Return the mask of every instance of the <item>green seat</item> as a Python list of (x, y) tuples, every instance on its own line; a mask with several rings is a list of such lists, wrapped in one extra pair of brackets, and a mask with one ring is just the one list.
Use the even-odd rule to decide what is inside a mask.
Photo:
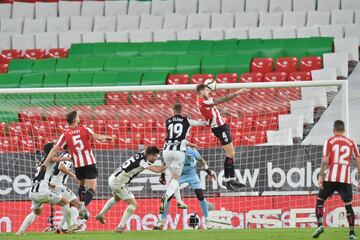
[(306, 41), (308, 44), (308, 50), (307, 52), (308, 56), (321, 56), (325, 53), (330, 53), (332, 52), (333, 42), (333, 38), (331, 37), (321, 38), (316, 37), (312, 38), (306, 39)]
[(84, 72), (89, 71), (103, 71), (104, 69), (104, 62), (105, 62), (104, 58), (83, 58), (80, 62), (80, 71)]
[(272, 58), (274, 59), (285, 56), (284, 55), (284, 40), (282, 39), (273, 39), (269, 40), (263, 40), (263, 43), (261, 44), (260, 53), (260, 57), (265, 58)]
[(228, 55), (226, 59), (226, 67), (225, 72), (230, 73), (234, 73), (241, 74), (246, 72), (250, 72), (250, 64), (252, 57), (253, 56), (244, 54), (243, 55), (239, 54), (234, 54), (236, 55)]
[(71, 46), (69, 52), (68, 57), (78, 57), (76, 58), (83, 57), (90, 57), (92, 54), (94, 45), (96, 44), (92, 43), (77, 43), (75, 44), (71, 44)]
[(175, 56), (160, 55), (154, 57), (152, 69), (154, 71), (165, 71), (171, 73), (176, 73), (177, 57)]
[(39, 88), (43, 87), (43, 85), (44, 73), (30, 73), (28, 74), (24, 74), (22, 77), (20, 85), (20, 88)]
[(308, 44), (305, 39), (287, 39), (287, 41), (284, 41), (284, 45), (283, 43), (284, 49), (284, 56), (291, 57), (296, 57), (299, 59), (304, 56), (307, 56), (308, 50), (307, 52), (308, 46)]
[(78, 72), (80, 68), (80, 60), (75, 58), (76, 59), (68, 58), (60, 58), (62, 59), (58, 59), (56, 69), (57, 72)]
[[(16, 108), (18, 107), (25, 106), (29, 106), (31, 103), (31, 95), (33, 94), (10, 94), (6, 96), (6, 105), (10, 107), (12, 111), (16, 112)], [(1, 110), (3, 110), (2, 108)]]
[(142, 42), (140, 49), (139, 54), (143, 56), (150, 56), (163, 54), (164, 50), (163, 51), (164, 45), (164, 43), (162, 42), (144, 42), (143, 44)]
[(214, 54), (233, 54), (236, 48), (237, 44), (237, 40), (235, 39), (228, 39), (230, 40), (216, 41), (215, 41), (211, 49), (211, 53)]
[(68, 80), (68, 87), (79, 87), (92, 86), (92, 80), (94, 73), (90, 72), (72, 72), (74, 73), (70, 73)]
[(129, 58), (121, 57), (112, 57), (106, 59), (104, 65), (104, 71), (124, 71), (128, 70)]
[(54, 72), (56, 67), (57, 59), (53, 58), (51, 58), (47, 59), (35, 60), (32, 67), (32, 72)]
[(121, 72), (123, 73), (119, 73), (117, 77), (117, 85), (120, 86), (129, 86), (140, 85), (141, 79), (143, 74), (141, 73), (143, 72)]
[(30, 98), (31, 105), (38, 106), (51, 106), (55, 104), (55, 94), (34, 94), (32, 95), (31, 96), (31, 100)]
[(139, 55), (140, 49), (142, 43), (119, 43), (116, 48), (116, 55), (119, 56), (129, 57), (130, 56), (135, 56)]
[(20, 86), (20, 82), (22, 77), (22, 74), (18, 73), (9, 73), (7, 74), (0, 74), (0, 88), (16, 88)]
[(87, 92), (85, 93), (80, 93), (78, 103), (76, 104), (85, 105), (96, 106), (105, 104), (105, 93), (97, 92)]
[(226, 71), (227, 57), (228, 56), (222, 55), (213, 55), (209, 56), (203, 57), (201, 65), (201, 73), (210, 73), (215, 75), (219, 73), (223, 73)]
[(149, 56), (142, 56), (140, 57), (135, 57), (131, 58), (129, 62), (128, 69), (130, 71), (138, 71), (143, 72), (148, 71), (150, 70), (153, 63), (153, 57)]
[(177, 60), (176, 71), (177, 73), (182, 74), (187, 74), (191, 75), (193, 74), (200, 73), (200, 70), (201, 56), (197, 55), (182, 55), (184, 56), (179, 56)]
[(92, 56), (99, 57), (108, 57), (115, 56), (117, 51), (117, 45), (118, 47), (119, 43), (95, 43), (92, 50)]
[(68, 72), (55, 72), (53, 73), (45, 73), (45, 77), (43, 83), (43, 87), (67, 87), (67, 83), (69, 74)]
[(28, 59), (14, 59), (10, 61), (8, 68), (8, 73), (30, 73), (32, 72), (32, 68), (34, 60)]
[(55, 96), (55, 104), (59, 106), (67, 106), (80, 105), (81, 100), (80, 95), (80, 93), (56, 93)]
[(163, 85), (166, 83), (167, 75), (168, 77), (168, 72), (145, 72), (142, 77), (141, 81), (141, 85)]
[(95, 86), (116, 86), (117, 84), (118, 73), (116, 72), (98, 72), (94, 73), (92, 85)]
[(236, 45), (234, 54), (249, 54), (253, 56), (255, 58), (260, 56), (260, 49), (262, 44), (262, 40), (260, 39), (250, 39), (246, 40), (238, 40), (237, 47)]
[[(1, 109), (0, 112), (0, 121), (3, 122), (9, 123), (14, 122), (18, 122), (18, 113), (13, 110), (15, 109), (5, 110)], [(14, 105), (11, 106), (14, 107)]]
[(193, 54), (208, 55), (210, 54), (214, 41), (198, 40), (191, 40), (189, 44), (187, 49), (187, 53), (189, 54)]
[(190, 41), (169, 41), (165, 43), (164, 44), (163, 49), (164, 55), (184, 55), (188, 52), (187, 51)]

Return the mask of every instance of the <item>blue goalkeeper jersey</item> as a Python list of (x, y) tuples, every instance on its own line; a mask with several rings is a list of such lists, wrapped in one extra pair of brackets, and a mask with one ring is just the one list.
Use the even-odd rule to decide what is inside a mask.
[(187, 147), (186, 154), (186, 156), (184, 166), (181, 175), (195, 175), (197, 174), (196, 170), (196, 166), (197, 160), (198, 159), (201, 157), (200, 153), (195, 149), (191, 147)]

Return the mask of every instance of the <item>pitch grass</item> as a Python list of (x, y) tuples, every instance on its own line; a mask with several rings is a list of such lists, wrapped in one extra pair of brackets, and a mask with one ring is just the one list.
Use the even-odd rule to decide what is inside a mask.
[[(15, 236), (13, 233), (7, 234), (0, 233), (0, 240), (12, 240), (16, 239), (29, 240), (46, 240), (44, 239), (58, 240), (127, 240), (133, 239), (134, 240), (299, 240), (312, 239), (312, 233), (315, 229), (307, 229), (257, 229), (235, 230), (195, 230), (173, 231), (131, 231), (121, 234), (117, 234), (113, 232), (84, 232), (66, 235), (67, 234), (41, 233), (28, 233), (24, 236), (20, 237)], [(324, 234), (318, 239), (331, 240), (348, 239), (348, 228), (327, 228)], [(360, 227), (356, 231), (360, 233)]]

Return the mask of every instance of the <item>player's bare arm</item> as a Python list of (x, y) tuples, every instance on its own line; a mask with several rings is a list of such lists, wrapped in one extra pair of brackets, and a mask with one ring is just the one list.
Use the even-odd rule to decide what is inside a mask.
[(158, 166), (150, 165), (152, 166), (148, 166), (147, 169), (155, 173), (161, 173), (163, 172), (168, 168), (164, 165)]
[(325, 171), (326, 171), (328, 167), (329, 158), (330, 157), (327, 156), (323, 157), (323, 158), (321, 162), (320, 171), (318, 180), (318, 184), (320, 189), (323, 189), (323, 183), (325, 176)]
[(104, 140), (108, 141), (112, 141), (114, 139), (110, 136), (105, 135), (101, 134), (98, 134), (94, 133), (93, 136), (96, 140), (100, 141), (104, 141)]
[(66, 167), (64, 164), (59, 164), (59, 168), (58, 169), (63, 173), (66, 175), (70, 176), (71, 177), (75, 180), (78, 181), (78, 180), (73, 172), (71, 171), (67, 168)]
[(233, 93), (231, 93), (223, 97), (217, 98), (219, 99), (214, 99), (214, 105), (215, 105), (226, 102), (231, 100), (240, 94), (247, 91), (247, 89), (241, 89)]
[(57, 145), (55, 145), (51, 150), (47, 156), (43, 164), (43, 166), (46, 166), (44, 167), (48, 166), (48, 165), (60, 150), (61, 148)]

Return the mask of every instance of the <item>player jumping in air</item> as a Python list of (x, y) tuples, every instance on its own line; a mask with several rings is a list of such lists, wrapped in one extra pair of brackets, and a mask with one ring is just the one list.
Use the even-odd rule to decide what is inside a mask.
[(160, 213), (164, 212), (166, 203), (172, 195), (176, 192), (179, 187), (179, 183), (178, 181), (182, 171), (184, 164), (185, 160), (186, 144), (187, 143), (186, 139), (189, 133), (191, 126), (203, 126), (207, 125), (207, 121), (196, 121), (182, 115), (182, 105), (179, 103), (175, 103), (173, 107), (174, 115), (166, 120), (165, 124), (167, 131), (167, 135), (165, 140), (164, 149), (163, 153), (164, 161), (171, 173), (171, 179), (167, 188), (165, 195), (161, 199), (160, 209)]
[[(80, 119), (76, 111), (73, 111), (66, 115), (66, 120), (70, 127), (62, 134), (54, 147), (49, 154), (45, 162), (45, 166), (47, 164), (47, 160), (52, 157), (66, 145), (67, 145), (74, 164), (76, 177), (80, 182), (78, 192), (80, 200), (84, 202), (86, 207), (92, 200), (96, 189), (98, 172), (96, 166), (96, 161), (91, 149), (91, 139), (94, 138), (100, 141), (112, 141), (112, 138), (108, 136), (94, 133), (91, 129), (80, 125)], [(89, 188), (86, 190), (85, 186)]]
[(210, 98), (211, 89), (204, 84), (199, 84), (196, 88), (197, 100), (197, 104), (200, 112), (206, 121), (208, 121), (214, 135), (219, 139), (222, 146), (226, 153), (226, 157), (224, 163), (224, 180), (223, 185), (229, 190), (235, 190), (234, 186), (240, 188), (245, 186), (237, 180), (235, 176), (235, 169), (234, 164), (235, 152), (230, 131), (230, 129), (223, 119), (219, 111), (216, 107), (216, 105), (229, 101), (237, 96), (247, 90), (243, 89), (217, 99)]
[(156, 173), (160, 173), (166, 170), (166, 166), (163, 165), (159, 166), (152, 165), (157, 159), (159, 155), (160, 151), (157, 147), (153, 146), (145, 148), (145, 151), (141, 151), (125, 161), (109, 178), (109, 185), (113, 193), (113, 197), (108, 200), (101, 211), (95, 218), (102, 224), (106, 224), (104, 218), (105, 213), (109, 211), (111, 207), (121, 200), (125, 201), (128, 205), (124, 212), (121, 220), (115, 231), (121, 233), (125, 231), (125, 225), (128, 220), (132, 215), (137, 207), (137, 203), (133, 195), (127, 187), (131, 180), (146, 169)]
[[(198, 161), (202, 167), (207, 173), (212, 180), (216, 180), (216, 175), (214, 171), (209, 169), (207, 164), (205, 160), (195, 148), (191, 147), (187, 147), (186, 158), (182, 172), (179, 181), (179, 185), (188, 183), (194, 191), (197, 198), (198, 198), (201, 209), (205, 218), (205, 225), (207, 229), (211, 229), (213, 227), (208, 219), (209, 206), (204, 196), (201, 183), (196, 171), (197, 163)], [(158, 224), (154, 226), (154, 230), (162, 230), (165, 224), (166, 220), (167, 213), (171, 202), (171, 197), (166, 204), (164, 212), (161, 214), (161, 218)], [(180, 189), (178, 189), (174, 195), (177, 201), (181, 200)], [(160, 181), (162, 184), (166, 184), (165, 173), (162, 173), (161, 176)], [(179, 200), (176, 196), (180, 197)]]
[(355, 216), (352, 204), (352, 187), (350, 178), (351, 176), (350, 169), (352, 156), (355, 158), (358, 171), (360, 172), (360, 155), (356, 143), (352, 140), (344, 136), (345, 130), (345, 125), (343, 121), (337, 120), (334, 124), (334, 135), (326, 141), (323, 147), (323, 157), (319, 174), (318, 183), (320, 190), (318, 194), (316, 205), (316, 214), (318, 225), (318, 227), (314, 233), (312, 238), (317, 238), (324, 232), (323, 221), (323, 213), (324, 203), (328, 198), (332, 196), (334, 192), (338, 192), (345, 205), (347, 219), (350, 227), (349, 238), (351, 240), (357, 239), (354, 230)]

